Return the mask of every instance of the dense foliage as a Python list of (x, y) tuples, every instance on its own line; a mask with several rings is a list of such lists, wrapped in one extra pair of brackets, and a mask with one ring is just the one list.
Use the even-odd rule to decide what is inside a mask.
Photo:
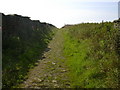
[(110, 22), (104, 22), (106, 23), (101, 22), (103, 23), (84, 23), (76, 25), (68, 26), (64, 27), (63, 29), (65, 32), (64, 36), (65, 38), (64, 50), (64, 54), (67, 59), (66, 61), (66, 65), (69, 66), (70, 70), (69, 76), (72, 84), (72, 87), (77, 88), (115, 88), (119, 87), (119, 73), (118, 69), (120, 66), (118, 62), (120, 59), (120, 54), (119, 56), (120, 48), (120, 44), (119, 40), (120, 34), (119, 30), (118, 30), (114, 28), (114, 24)]

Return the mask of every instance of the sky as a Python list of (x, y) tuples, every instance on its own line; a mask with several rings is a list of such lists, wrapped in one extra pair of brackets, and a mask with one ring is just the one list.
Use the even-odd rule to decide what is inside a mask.
[(120, 1), (120, 0), (0, 0), (0, 12), (6, 14), (16, 14), (24, 16), (28, 16), (31, 17), (32, 20), (40, 20), (40, 22), (45, 22), (50, 23), (60, 28), (61, 27), (67, 24), (74, 24), (90, 22), (101, 22), (102, 20), (107, 21), (112, 21), (116, 19), (118, 19), (118, 1)]

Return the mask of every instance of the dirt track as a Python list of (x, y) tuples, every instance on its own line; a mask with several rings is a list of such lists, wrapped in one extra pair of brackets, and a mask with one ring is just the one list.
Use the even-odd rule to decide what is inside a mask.
[(67, 76), (69, 70), (67, 68), (64, 64), (64, 62), (65, 58), (63, 57), (62, 52), (63, 47), (64, 39), (62, 32), (62, 30), (59, 30), (53, 38), (53, 40), (49, 43), (48, 47), (44, 53), (43, 58), (42, 60), (38, 60), (37, 66), (30, 70), (28, 74), (28, 78), (24, 83), (20, 85), (20, 87), (25, 88), (68, 88), (70, 87), (70, 83), (69, 80)]

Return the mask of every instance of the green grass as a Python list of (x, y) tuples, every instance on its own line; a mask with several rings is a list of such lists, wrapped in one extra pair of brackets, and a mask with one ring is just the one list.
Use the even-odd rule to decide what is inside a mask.
[(98, 24), (96, 23), (90, 23), (75, 25), (69, 27), (63, 28), (65, 32), (64, 33), (65, 42), (64, 47), (64, 54), (67, 60), (65, 62), (68, 67), (69, 65), (70, 70), (69, 77), (71, 81), (71, 87), (78, 88), (117, 88), (118, 86), (118, 69), (119, 65), (118, 64), (119, 56), (117, 52), (118, 48), (116, 48), (117, 44), (116, 42), (117, 38), (118, 30), (114, 29), (113, 24), (114, 23), (107, 22), (105, 23)]

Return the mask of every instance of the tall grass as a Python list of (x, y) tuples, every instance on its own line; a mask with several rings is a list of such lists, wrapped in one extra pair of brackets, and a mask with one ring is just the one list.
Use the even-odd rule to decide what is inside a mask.
[(72, 84), (71, 86), (75, 88), (115, 88), (119, 87), (118, 82), (118, 71), (119, 63), (118, 65), (119, 55), (117, 45), (118, 34), (119, 34), (118, 30), (113, 27), (114, 26), (113, 23), (109, 22), (104, 22), (106, 23), (99, 23), (101, 24), (95, 23), (85, 23), (71, 26), (63, 28), (65, 32), (64, 35), (65, 40), (64, 49), (64, 54), (67, 59), (65, 62), (68, 67), (69, 65), (70, 71), (69, 76)]

